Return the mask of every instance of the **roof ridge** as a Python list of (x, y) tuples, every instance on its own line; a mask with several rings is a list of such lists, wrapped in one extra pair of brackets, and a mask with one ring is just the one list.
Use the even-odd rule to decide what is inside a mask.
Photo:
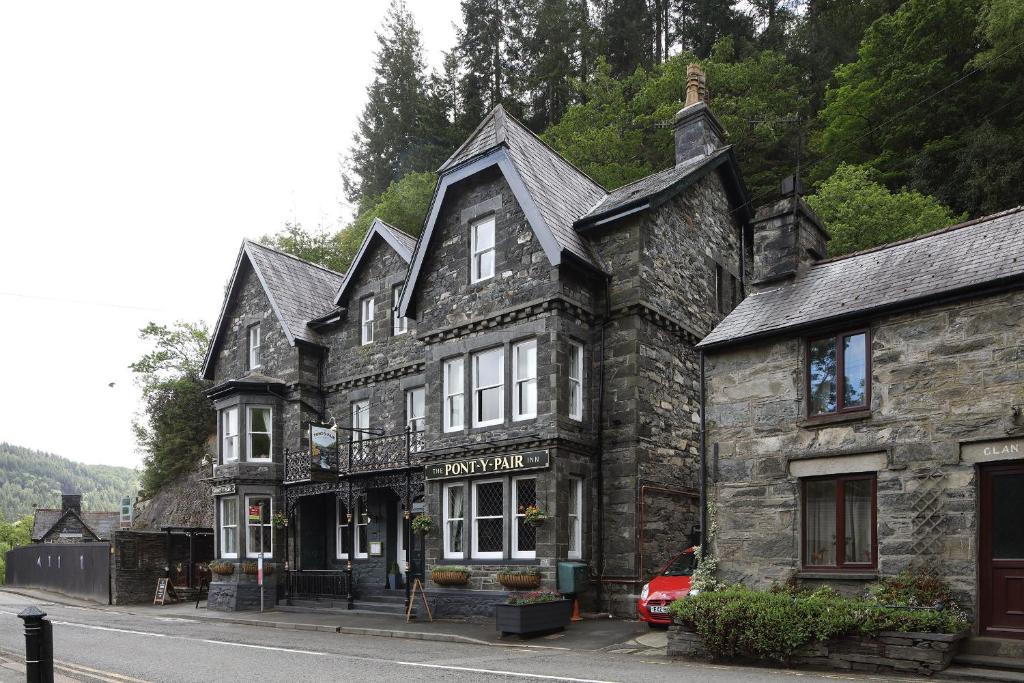
[(276, 254), (290, 258), (299, 262), (319, 269), (331, 274), (344, 277), (344, 273), (340, 273), (324, 266), (304, 259), (276, 248), (266, 245), (245, 237), (244, 242), (261, 248)]
[(377, 217), (374, 218), (389, 229), (413, 240), (416, 240), (417, 238), (405, 231)]
[(969, 227), (1005, 216), (1024, 211), (1024, 204), (1016, 207), (966, 221), (929, 232), (851, 253), (820, 260), (813, 264), (812, 268), (877, 252), (914, 242), (920, 241), (961, 229)]
[(459, 155), (480, 132), (488, 121), (496, 117), (496, 114), (499, 108), (503, 109), (499, 103), (485, 116), (481, 120), (466, 138), (438, 168), (437, 173), (442, 174), (463, 164), (465, 160), (449, 167), (452, 161), (458, 157)]

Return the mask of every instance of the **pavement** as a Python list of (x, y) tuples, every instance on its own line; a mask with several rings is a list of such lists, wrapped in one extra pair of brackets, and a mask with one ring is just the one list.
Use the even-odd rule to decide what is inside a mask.
[[(47, 602), (149, 618), (177, 618), (212, 623), (220, 623), (304, 631), (315, 631), (357, 635), (482, 645), (515, 646), (519, 645), (554, 646), (564, 649), (583, 651), (603, 650), (620, 653), (664, 654), (666, 640), (664, 631), (652, 633), (646, 622), (610, 618), (606, 615), (591, 615), (559, 632), (533, 637), (501, 636), (490, 621), (482, 623), (440, 619), (431, 622), (421, 619), (406, 621), (404, 616), (382, 614), (322, 612), (269, 609), (265, 611), (226, 612), (208, 611), (204, 603), (184, 602), (162, 605), (141, 605), (109, 606), (41, 590), (4, 587), (4, 591)], [(645, 633), (654, 637), (645, 639)]]

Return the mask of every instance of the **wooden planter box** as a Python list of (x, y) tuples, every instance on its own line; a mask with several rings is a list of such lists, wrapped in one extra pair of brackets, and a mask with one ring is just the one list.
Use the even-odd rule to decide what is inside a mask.
[(439, 570), (433, 570), (431, 573), (431, 580), (436, 584), (443, 586), (460, 586), (468, 583), (469, 574), (462, 572), (455, 572)]
[(571, 601), (563, 599), (555, 601), (523, 605), (499, 604), (495, 606), (496, 628), (502, 635), (507, 633), (522, 634), (536, 633), (559, 630), (569, 625), (571, 616)]
[(531, 590), (539, 587), (541, 578), (539, 574), (535, 575), (521, 574), (507, 574), (499, 573), (496, 578), (502, 586), (511, 590)]

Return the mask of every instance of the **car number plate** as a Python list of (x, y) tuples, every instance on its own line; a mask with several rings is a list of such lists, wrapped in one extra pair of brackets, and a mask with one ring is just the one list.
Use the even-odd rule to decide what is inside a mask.
[(653, 614), (666, 614), (670, 611), (668, 605), (650, 605), (649, 608), (649, 612)]

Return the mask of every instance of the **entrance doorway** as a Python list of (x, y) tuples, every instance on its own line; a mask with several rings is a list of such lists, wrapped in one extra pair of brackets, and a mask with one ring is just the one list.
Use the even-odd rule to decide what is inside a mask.
[(980, 522), (979, 556), (980, 590), (980, 634), (995, 637), (1024, 638), (1024, 503), (1024, 465), (995, 464), (983, 466), (980, 471)]

